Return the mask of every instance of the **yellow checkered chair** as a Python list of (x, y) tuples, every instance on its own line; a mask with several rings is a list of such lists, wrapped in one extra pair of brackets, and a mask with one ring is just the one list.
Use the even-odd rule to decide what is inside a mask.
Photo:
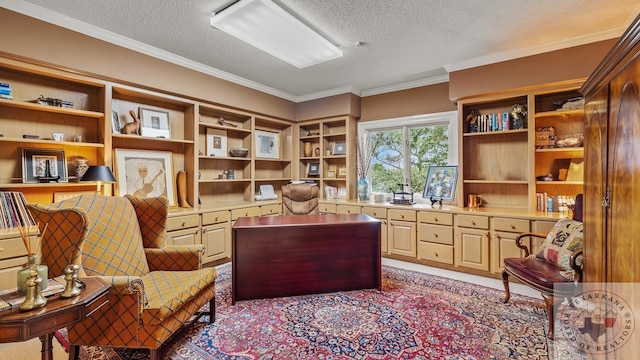
[(166, 246), (166, 224), (168, 212), (168, 202), (166, 198), (109, 197), (97, 194), (79, 196), (49, 205), (29, 205), (30, 210), (41, 227), (48, 223), (47, 230), (42, 241), (42, 262), (47, 265), (52, 276), (62, 275), (64, 267), (71, 262), (80, 266), (80, 277), (100, 277), (110, 284), (109, 302), (82, 321), (68, 328), (70, 347), (70, 359), (77, 359), (80, 346), (95, 346), (149, 349), (151, 360), (161, 359), (163, 344), (186, 323), (192, 322), (205, 313), (198, 311), (209, 302), (210, 324), (215, 320), (215, 282), (217, 274), (214, 268), (202, 268), (201, 261), (204, 250), (202, 245)]

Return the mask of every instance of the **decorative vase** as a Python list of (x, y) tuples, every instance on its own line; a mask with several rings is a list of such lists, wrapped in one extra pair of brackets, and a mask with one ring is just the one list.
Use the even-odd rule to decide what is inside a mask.
[(367, 200), (368, 200), (368, 183), (366, 179), (367, 178), (362, 177), (358, 180), (357, 185), (357, 190), (358, 200), (362, 201)]
[(17, 272), (17, 289), (18, 293), (22, 295), (26, 294), (27, 289), (26, 284), (27, 279), (30, 277), (30, 268), (35, 267), (37, 270), (39, 276), (42, 280), (39, 291), (45, 290), (47, 288), (48, 272), (48, 266), (39, 264), (39, 256), (28, 256), (28, 261), (27, 266)]
[(75, 171), (78, 182), (79, 181), (85, 173), (89, 167), (87, 159), (77, 159), (76, 162), (76, 167)]
[(305, 142), (304, 145), (304, 157), (308, 157), (312, 156), (312, 144), (309, 142)]

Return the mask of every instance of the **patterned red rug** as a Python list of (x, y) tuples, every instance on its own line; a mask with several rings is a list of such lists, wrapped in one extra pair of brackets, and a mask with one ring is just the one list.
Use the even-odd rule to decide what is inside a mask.
[[(187, 329), (166, 348), (164, 359), (386, 359), (393, 358), (418, 359), (549, 359), (549, 350), (545, 335), (546, 315), (542, 300), (514, 295), (508, 304), (502, 304), (503, 292), (477, 285), (390, 267), (383, 267), (383, 291), (366, 290), (237, 302), (235, 306), (230, 306), (231, 276), (229, 263), (218, 268), (216, 322), (212, 326), (203, 321)], [(147, 359), (148, 352), (140, 351), (104, 349), (97, 347), (81, 347), (80, 359)], [(64, 330), (57, 335), (64, 341)]]

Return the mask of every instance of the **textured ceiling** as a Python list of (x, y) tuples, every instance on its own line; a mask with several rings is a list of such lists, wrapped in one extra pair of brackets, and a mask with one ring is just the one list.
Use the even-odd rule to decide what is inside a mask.
[[(209, 18), (214, 11), (228, 4), (231, 0), (109, 0), (0, 0), (0, 6), (99, 38), (230, 80), (295, 101), (350, 91), (361, 96), (447, 80), (447, 72), (620, 36), (638, 13), (640, 3), (636, 0), (316, 0), (276, 0), (281, 5), (318, 30), (343, 49), (344, 57), (303, 69), (288, 64), (209, 26)], [(356, 42), (363, 42), (365, 46), (355, 46)]]

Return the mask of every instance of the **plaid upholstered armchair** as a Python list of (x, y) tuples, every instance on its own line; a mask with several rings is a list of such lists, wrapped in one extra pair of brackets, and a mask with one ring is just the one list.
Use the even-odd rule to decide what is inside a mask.
[(99, 309), (84, 320), (68, 328), (70, 347), (70, 359), (78, 358), (79, 346), (96, 346), (150, 349), (150, 359), (160, 359), (165, 341), (185, 324), (194, 320), (203, 306), (209, 303), (210, 322), (214, 322), (215, 310), (214, 304), (216, 272), (214, 268), (201, 268), (202, 246), (166, 246), (166, 223), (168, 211), (168, 200), (163, 197), (158, 198), (110, 197), (96, 195), (84, 195), (48, 205), (31, 205), (30, 209), (37, 222), (48, 225), (42, 244), (42, 260), (47, 265), (52, 276), (62, 275), (64, 267), (71, 262), (80, 266), (79, 278), (97, 276), (111, 284), (108, 304)]

